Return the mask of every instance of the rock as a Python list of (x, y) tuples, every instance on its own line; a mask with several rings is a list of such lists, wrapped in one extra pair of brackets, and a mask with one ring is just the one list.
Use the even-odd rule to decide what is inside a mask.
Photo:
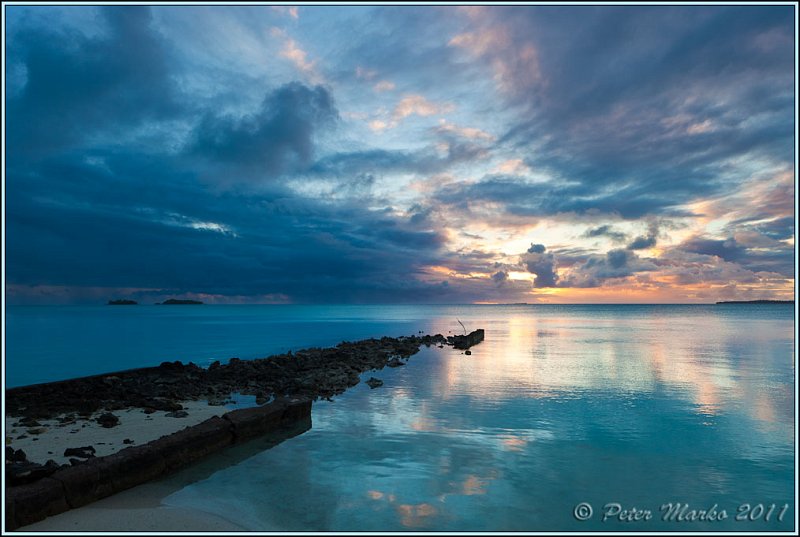
[(383, 385), (383, 381), (379, 379), (372, 377), (370, 379), (366, 381), (366, 384), (372, 389), (379, 387)]
[(188, 417), (189, 413), (183, 410), (179, 410), (177, 411), (170, 412), (165, 415), (168, 417), (179, 418), (183, 418)]
[(128, 444), (126, 445), (134, 444), (134, 441), (131, 439), (127, 438), (123, 440), (123, 444)]
[(470, 350), (467, 350), (463, 353), (466, 355), (470, 355), (472, 354)]
[(453, 345), (455, 349), (465, 350), (472, 346), (477, 344), (484, 340), (484, 329), (478, 329), (466, 335), (460, 335), (450, 336), (446, 339), (449, 344)]
[(117, 426), (119, 423), (119, 418), (113, 414), (109, 413), (105, 413), (100, 416), (96, 420), (102, 427), (107, 428), (111, 428)]
[(14, 424), (15, 425), (29, 427), (37, 427), (41, 426), (41, 423), (34, 419), (30, 417), (24, 417), (20, 419), (18, 423)]
[[(229, 393), (237, 392), (257, 397), (258, 403), (286, 395), (310, 399), (330, 398), (357, 384), (363, 372), (407, 365), (407, 358), (417, 353), (422, 345), (461, 345), (463, 337), (436, 335), (372, 338), (354, 342), (343, 342), (332, 348), (310, 348), (253, 360), (230, 359), (227, 363), (215, 361), (207, 370), (194, 364), (184, 365), (180, 362), (164, 362), (161, 366), (122, 371), (52, 383), (13, 388), (6, 391), (7, 414), (21, 420), (21, 427), (33, 428), (36, 420), (57, 419), (66, 425), (72, 416), (81, 415), (106, 427), (113, 427), (120, 422), (122, 414), (114, 415), (123, 408), (138, 408), (149, 414), (159, 411), (174, 412), (184, 410), (178, 400), (207, 400), (212, 406), (228, 404)], [(111, 419), (96, 419), (99, 414), (111, 414)], [(479, 331), (472, 338), (480, 340)]]
[(27, 461), (23, 462), (6, 463), (6, 475), (7, 483), (12, 486), (20, 485), (33, 482), (53, 474), (60, 466), (50, 459), (45, 465), (40, 464)]
[(6, 462), (27, 462), (27, 455), (22, 449), (16, 450), (10, 446), (6, 446)]
[(93, 446), (84, 446), (86, 447), (71, 448), (67, 448), (64, 452), (64, 457), (77, 457), (87, 459), (95, 456), (96, 451)]
[(38, 435), (43, 433), (47, 431), (47, 428), (41, 427), (39, 428), (27, 429), (26, 432), (31, 435)]

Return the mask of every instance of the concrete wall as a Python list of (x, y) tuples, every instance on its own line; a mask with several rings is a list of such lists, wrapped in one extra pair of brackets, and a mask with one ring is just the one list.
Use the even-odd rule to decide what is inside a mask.
[(109, 456), (93, 458), (76, 466), (58, 470), (50, 476), (28, 484), (6, 488), (5, 503), (5, 530), (10, 531), (65, 511), (82, 506), (173, 472), (235, 443), (242, 442), (284, 428), (300, 421), (310, 419), (312, 401), (283, 398), (263, 406), (232, 411), (140, 446), (129, 447)]

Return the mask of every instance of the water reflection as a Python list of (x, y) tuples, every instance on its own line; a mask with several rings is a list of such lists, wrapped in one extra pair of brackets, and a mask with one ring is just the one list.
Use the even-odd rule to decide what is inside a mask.
[(165, 500), (166, 505), (200, 508), (224, 517), (236, 513), (236, 522), (253, 529), (278, 528), (289, 530), (496, 530), (519, 531), (552, 530), (787, 530), (795, 516), (791, 511), (782, 522), (743, 527), (731, 519), (710, 525), (680, 525), (655, 519), (636, 526), (598, 519), (577, 522), (571, 509), (581, 501), (600, 507), (610, 501), (657, 511), (663, 503), (680, 501), (704, 509), (715, 503), (734, 514), (740, 501), (793, 504), (793, 402), (794, 354), (791, 315), (784, 310), (727, 311), (658, 308), (552, 311), (488, 310), (476, 308), (430, 320), (429, 330), (447, 333), (456, 314), (469, 327), (486, 327), (486, 339), (469, 357), (450, 349), (429, 349), (412, 358), (408, 366), (364, 375), (382, 377), (385, 386), (374, 391), (360, 385), (332, 402), (315, 403), (313, 430), (180, 490)]

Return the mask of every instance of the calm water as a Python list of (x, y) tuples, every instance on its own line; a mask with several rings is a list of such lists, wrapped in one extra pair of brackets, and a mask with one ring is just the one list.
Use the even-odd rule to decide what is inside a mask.
[[(467, 356), (448, 348), (422, 350), (405, 367), (364, 374), (384, 379), (384, 386), (372, 391), (362, 383), (333, 401), (314, 403), (312, 430), (181, 489), (163, 500), (167, 506), (191, 507), (220, 515), (252, 530), (489, 530), (774, 531), (794, 528), (794, 375), (793, 306), (355, 306), (351, 307), (253, 306), (46, 308), (8, 308), (6, 372), (9, 386), (176, 360), (204, 363), (233, 356), (250, 357), (371, 336), (462, 331), (457, 318), (470, 329), (485, 327), (487, 339)], [(668, 502), (688, 504), (690, 510), (711, 509), (728, 514), (725, 521), (663, 521), (661, 506)], [(651, 520), (626, 523), (602, 519), (604, 504), (652, 511)], [(591, 519), (578, 522), (572, 511), (582, 501), (593, 505)], [(740, 505), (747, 503), (753, 520), (735, 521)], [(780, 523), (777, 519), (784, 503), (789, 505)], [(771, 521), (763, 520), (772, 503)]]

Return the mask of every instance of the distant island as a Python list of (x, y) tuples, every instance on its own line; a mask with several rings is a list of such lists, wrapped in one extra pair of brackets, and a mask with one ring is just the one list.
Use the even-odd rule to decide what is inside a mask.
[(792, 304), (795, 302), (792, 300), (765, 300), (761, 300), (739, 301), (719, 301), (715, 304)]
[(136, 301), (127, 299), (119, 299), (115, 300), (110, 300), (108, 301), (108, 305), (135, 305), (139, 304)]
[(156, 303), (156, 305), (200, 305), (204, 302), (194, 300), (184, 299), (168, 299), (161, 303)]

